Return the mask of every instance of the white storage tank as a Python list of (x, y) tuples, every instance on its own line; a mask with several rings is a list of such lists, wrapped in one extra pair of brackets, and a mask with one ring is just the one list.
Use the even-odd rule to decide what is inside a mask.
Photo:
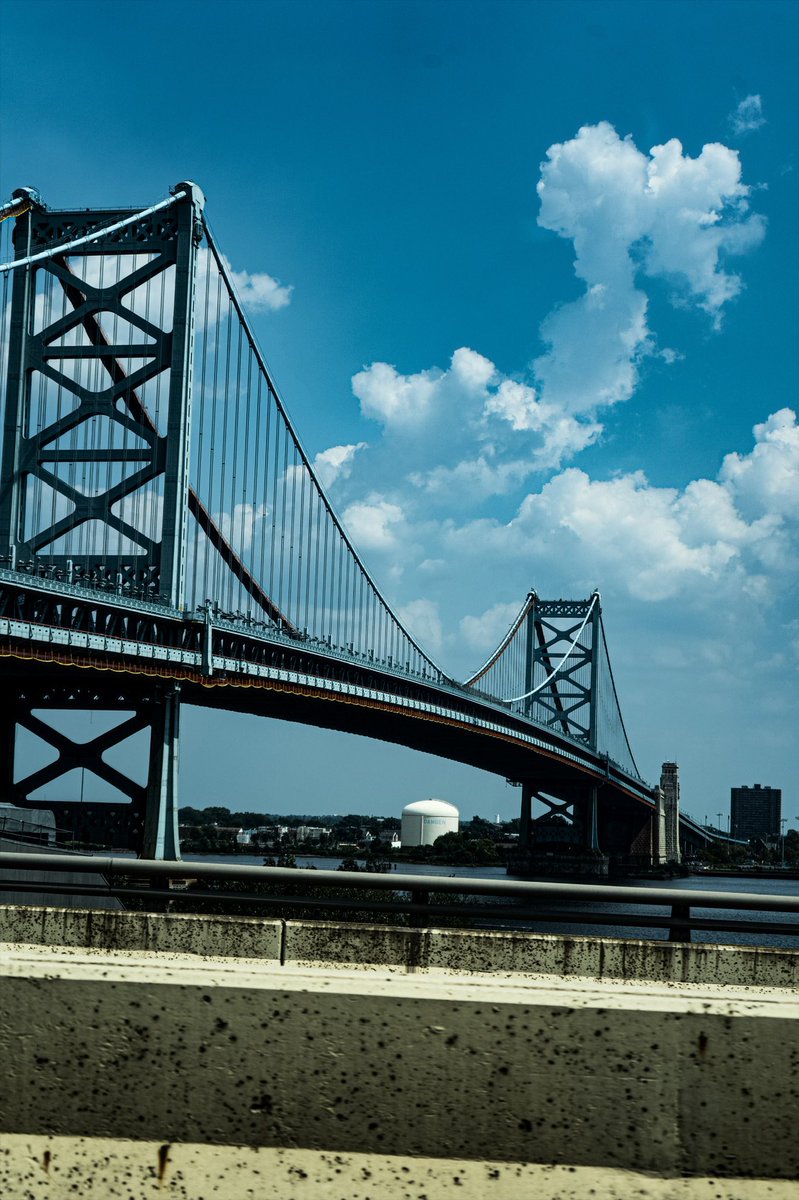
[(401, 841), (403, 847), (412, 847), (432, 844), (442, 835), (453, 832), (458, 832), (459, 824), (459, 811), (454, 805), (433, 798), (410, 803), (402, 810), (401, 829)]

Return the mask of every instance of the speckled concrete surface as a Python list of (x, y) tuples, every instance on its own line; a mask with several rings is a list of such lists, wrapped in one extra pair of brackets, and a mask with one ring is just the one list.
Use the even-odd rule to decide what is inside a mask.
[(514, 931), (475, 931), (423, 929), (286, 921), (284, 961), (309, 966), (358, 965), (364, 969), (389, 969), (414, 972), (443, 971), (525, 977), (546, 975), (614, 980), (644, 979), (658, 982), (744, 986), (799, 987), (799, 950), (674, 943), (639, 940), (545, 935)]
[(675, 1179), (622, 1170), (503, 1162), (485, 1162), (361, 1154), (334, 1154), (309, 1151), (231, 1146), (227, 1147), (13, 1135), (0, 1139), (0, 1192), (6, 1200), (149, 1200), (288, 1200), (509, 1200), (795, 1200), (796, 1186), (793, 1181), (701, 1178)]
[(283, 936), (283, 921), (255, 918), (63, 908), (51, 908), (15, 905), (0, 905), (0, 942), (15, 942), (47, 946), (184, 953), (211, 956), (259, 958), (280, 961)]
[(743, 986), (799, 987), (799, 950), (669, 943), (655, 941), (543, 935), (517, 931), (496, 932), (401, 928), (394, 926), (289, 921), (255, 918), (99, 911), (0, 905), (0, 942), (35, 944), (46, 946), (193, 954), (210, 958), (252, 958), (305, 966), (341, 967), (414, 974), (447, 971), (460, 975), (489, 973), (498, 977), (538, 977), (546, 975), (614, 980), (645, 979), (659, 982)]
[(795, 1117), (799, 1104), (799, 1001), (792, 991), (593, 981), (309, 970), (249, 960), (202, 961), (189, 955), (59, 952), (43, 947), (8, 947), (0, 968), (0, 1047), (5, 1067), (0, 1082), (0, 1129), (18, 1134), (145, 1139), (155, 1141), (299, 1148), (333, 1154), (402, 1155), (510, 1162), (539, 1162), (651, 1171), (665, 1175), (706, 1174), (799, 1177)]

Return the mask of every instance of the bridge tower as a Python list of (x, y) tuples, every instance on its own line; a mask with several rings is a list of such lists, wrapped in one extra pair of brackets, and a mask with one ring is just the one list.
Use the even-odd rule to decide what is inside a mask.
[[(601, 632), (601, 601), (597, 592), (585, 601), (562, 600), (544, 601), (531, 591), (526, 616), (523, 710), (524, 714), (583, 742), (593, 750), (597, 749)], [(537, 869), (547, 865), (557, 873), (561, 854), (570, 873), (604, 873), (608, 864), (600, 852), (598, 833), (598, 785), (594, 782), (567, 784), (561, 779), (548, 780), (540, 776), (522, 783), (520, 841), (523, 853)], [(534, 800), (546, 810), (536, 818), (532, 817)]]
[(663, 796), (665, 821), (664, 852), (666, 861), (679, 863), (681, 859), (680, 834), (680, 794), (679, 765), (674, 762), (663, 762), (659, 786)]
[[(57, 590), (62, 604), (73, 599), (90, 631), (93, 601), (125, 597), (125, 620), (145, 621), (156, 608), (184, 609), (186, 536), (195, 282), (204, 198), (198, 186), (186, 181), (172, 189), (172, 198), (146, 211), (47, 211), (32, 188), (14, 192), (13, 274), (0, 483), (0, 568)], [(180, 686), (142, 677), (102, 685), (81, 683), (80, 672), (40, 661), (19, 672), (0, 717), (0, 797), (20, 806), (42, 806), (31, 794), (45, 785), (59, 825), (98, 820), (144, 857), (177, 858), (179, 853), (176, 816)], [(107, 762), (107, 755), (137, 733), (149, 733), (148, 779), (143, 784)], [(88, 770), (127, 798), (122, 802), (80, 806), (79, 796), (65, 794), (66, 775), (83, 777)], [(119, 714), (119, 724), (81, 743), (67, 714), (100, 709)], [(39, 737), (55, 758), (25, 777), (19, 749), (22, 737)]]

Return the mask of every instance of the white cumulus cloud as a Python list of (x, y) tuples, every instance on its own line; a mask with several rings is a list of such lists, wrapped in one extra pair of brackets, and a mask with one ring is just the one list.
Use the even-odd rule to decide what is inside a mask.
[(318, 453), (313, 460), (313, 467), (322, 487), (326, 489), (331, 487), (339, 479), (345, 479), (350, 476), (356, 454), (361, 450), (366, 448), (366, 442), (334, 446)]
[(618, 592), (650, 603), (679, 597), (707, 602), (718, 596), (726, 605), (734, 593), (765, 602), (797, 566), (799, 523), (799, 435), (795, 414), (784, 408), (754, 428), (755, 445), (749, 454), (728, 454), (717, 480), (697, 479), (681, 489), (653, 486), (640, 470), (607, 480), (592, 480), (584, 471), (571, 467), (553, 477), (536, 493), (528, 494), (509, 523), (486, 519), (447, 529), (443, 538), (453, 554), (485, 561), (526, 561), (562, 575), (564, 562), (576, 563), (586, 585), (598, 581)]
[[(584, 448), (600, 433), (600, 426), (590, 419), (576, 417), (540, 400), (533, 386), (503, 375), (489, 359), (466, 346), (454, 351), (448, 369), (432, 368), (413, 375), (403, 375), (387, 363), (376, 363), (354, 376), (352, 388), (361, 401), (362, 415), (381, 420), (388, 437), (414, 441), (414, 460), (422, 465), (408, 475), (415, 486), (433, 495), (449, 490), (450, 495), (481, 499), (514, 489), (536, 470), (551, 469)], [(432, 455), (435, 461), (429, 466), (423, 462)]]
[(742, 135), (755, 131), (760, 128), (767, 122), (763, 114), (762, 101), (759, 94), (750, 94), (740, 101), (731, 114), (729, 119), (733, 132), (738, 135)]
[(754, 426), (756, 446), (750, 455), (729, 454), (725, 457), (720, 478), (734, 496), (741, 510), (747, 513), (760, 513), (771, 512), (799, 521), (799, 429), (794, 412), (787, 407), (773, 414), (764, 423)]
[(433, 654), (437, 654), (441, 649), (443, 638), (442, 624), (437, 604), (427, 599), (415, 599), (399, 607), (398, 614), (400, 620), (422, 647)]
[(486, 655), (494, 650), (501, 642), (520, 613), (521, 601), (506, 603), (501, 602), (493, 605), (478, 616), (467, 615), (461, 619), (459, 627), (463, 642), (467, 647)]
[(641, 361), (656, 351), (656, 341), (648, 325), (647, 277), (667, 280), (678, 303), (690, 302), (705, 310), (718, 328), (724, 306), (741, 290), (741, 279), (721, 265), (727, 254), (747, 252), (764, 237), (764, 221), (748, 211), (748, 189), (742, 182), (738, 153), (720, 144), (707, 144), (696, 158), (685, 155), (678, 139), (653, 147), (647, 156), (606, 122), (582, 127), (572, 140), (549, 147), (537, 188), (541, 203), (539, 225), (574, 243), (576, 276), (586, 285), (581, 297), (552, 311), (540, 329), (548, 349), (533, 365), (544, 400), (574, 414), (594, 410), (628, 399), (636, 388)]
[(715, 142), (705, 145), (696, 157), (687, 156), (677, 138), (643, 152), (606, 122), (582, 127), (573, 139), (549, 146), (537, 189), (540, 200), (539, 224), (574, 244), (574, 271), (584, 288), (577, 300), (554, 307), (540, 327), (544, 351), (535, 358), (528, 376), (508, 376), (478, 350), (463, 346), (455, 350), (447, 368), (433, 366), (405, 374), (388, 362), (371, 363), (353, 377), (352, 386), (364, 416), (382, 423), (386, 440), (399, 439), (404, 447), (398, 461), (414, 455), (410, 481), (430, 497), (449, 495), (454, 502), (480, 501), (518, 489), (533, 472), (556, 470), (601, 437), (603, 410), (630, 398), (638, 385), (642, 363), (655, 355), (666, 367), (683, 358), (679, 347), (660, 347), (649, 321), (651, 280), (664, 281), (674, 304), (702, 309), (718, 329), (725, 308), (742, 289), (741, 279), (727, 266), (730, 256), (750, 251), (764, 237), (764, 220), (749, 210), (749, 189), (742, 181), (738, 152)]
[(392, 365), (382, 362), (376, 362), (355, 375), (352, 381), (353, 392), (360, 401), (363, 415), (377, 420), (388, 426), (400, 428), (411, 428), (423, 423), (429, 412), (440, 383), (440, 372), (433, 370), (410, 375), (400, 374)]
[(360, 549), (382, 551), (392, 549), (398, 542), (404, 522), (404, 515), (401, 507), (374, 494), (361, 502), (352, 503), (344, 510), (343, 521), (355, 545)]
[(246, 308), (251, 311), (276, 311), (289, 305), (293, 286), (284, 285), (270, 275), (264, 272), (250, 273), (244, 270), (234, 271), (228, 259), (223, 256), (225, 264), (230, 274), (239, 297)]

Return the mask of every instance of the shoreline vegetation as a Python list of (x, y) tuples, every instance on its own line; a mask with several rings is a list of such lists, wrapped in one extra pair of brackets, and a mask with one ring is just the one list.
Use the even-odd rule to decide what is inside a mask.
[[(407, 847), (392, 846), (392, 838), (399, 834), (401, 823), (398, 818), (344, 814), (323, 815), (258, 813), (214, 806), (200, 810), (188, 806), (178, 809), (182, 853), (231, 857), (263, 855), (265, 863), (294, 865), (297, 857), (341, 858), (341, 869), (389, 871), (404, 864), (462, 867), (505, 867), (518, 855), (519, 819), (494, 823), (477, 816), (463, 823), (457, 833), (446, 833), (431, 846)], [(667, 864), (639, 873), (642, 878), (672, 878), (676, 876), (707, 875), (799, 877), (799, 832), (790, 830), (780, 845), (769, 842), (753, 843), (748, 847), (714, 847), (690, 862)]]

